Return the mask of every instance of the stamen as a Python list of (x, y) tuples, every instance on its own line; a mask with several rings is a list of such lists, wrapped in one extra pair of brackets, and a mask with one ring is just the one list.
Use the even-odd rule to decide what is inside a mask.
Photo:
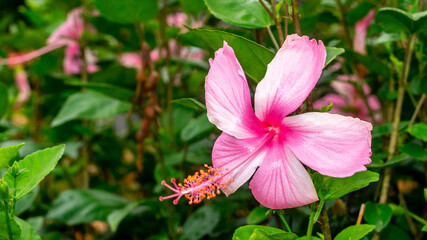
[[(164, 180), (161, 184), (172, 190), (172, 191), (176, 193), (165, 197), (159, 197), (160, 201), (167, 199), (177, 197), (173, 201), (174, 204), (177, 204), (180, 199), (183, 195), (189, 200), (189, 204), (196, 204), (201, 202), (205, 198), (209, 199), (215, 197), (220, 194), (220, 188), (227, 189), (226, 185), (230, 184), (230, 181), (223, 183), (222, 178), (230, 173), (227, 168), (226, 172), (222, 172), (222, 168), (214, 168), (205, 164), (205, 168), (207, 168), (207, 171), (201, 170), (193, 175), (189, 175), (186, 179), (184, 179), (183, 183), (176, 184), (176, 179), (170, 179), (174, 187), (170, 186)], [(234, 179), (230, 180), (234, 181)]]

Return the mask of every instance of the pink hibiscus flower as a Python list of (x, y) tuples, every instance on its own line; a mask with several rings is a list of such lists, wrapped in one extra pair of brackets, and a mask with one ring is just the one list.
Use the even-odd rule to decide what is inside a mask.
[[(81, 16), (84, 8), (77, 8), (68, 13), (66, 21), (61, 25), (51, 34), (47, 40), (47, 46), (39, 49), (19, 56), (6, 59), (0, 59), (0, 64), (14, 65), (23, 63), (31, 60), (49, 52), (64, 46), (66, 47), (63, 65), (65, 74), (71, 75), (72, 74), (77, 74), (81, 72), (81, 68), (83, 64), (81, 56), (79, 40), (85, 28), (84, 22)], [(90, 73), (98, 70), (98, 67), (96, 66), (97, 58), (93, 55), (89, 49), (85, 49), (85, 58), (88, 64), (87, 68)], [(94, 29), (90, 26), (86, 26), (88, 30), (94, 31)]]
[(210, 60), (210, 70), (206, 78), (206, 106), (209, 120), (223, 131), (215, 143), (212, 155), (213, 167), (189, 177), (178, 185), (172, 180), (174, 187), (167, 185), (163, 180), (162, 184), (173, 190), (174, 194), (167, 197), (161, 197), (160, 200), (175, 197), (174, 204), (184, 195), (192, 203), (198, 203), (205, 197), (210, 198), (222, 191), (228, 196), (252, 177), (249, 186), (256, 200), (266, 207), (273, 209), (291, 208), (306, 205), (319, 199), (311, 179), (303, 164), (325, 175), (336, 177), (346, 177), (367, 169), (364, 165), (371, 163), (371, 124), (355, 118), (326, 113), (313, 112), (290, 116), (303, 102), (315, 86), (321, 74), (326, 55), (325, 47), (321, 41), (311, 40), (306, 36), (300, 37), (294, 34), (289, 36), (268, 67), (265, 77), (257, 86), (255, 96), (255, 113), (252, 108), (251, 97), (245, 75), (231, 47), (225, 41), (223, 47), (216, 52), (214, 60)]

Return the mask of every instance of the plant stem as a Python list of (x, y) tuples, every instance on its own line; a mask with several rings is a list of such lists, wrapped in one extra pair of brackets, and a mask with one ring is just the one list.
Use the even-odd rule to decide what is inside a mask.
[(297, 0), (292, 0), (292, 19), (295, 33), (296, 33), (300, 36), (302, 35), (299, 16), (298, 4)]
[(284, 17), (285, 15), (284, 20), (284, 39), (286, 40), (288, 33), (288, 24), (289, 16), (288, 5), (285, 1), (284, 6), (284, 12), (285, 10)]
[(319, 220), (322, 234), (324, 235), (324, 240), (330, 240), (332, 239), (331, 236), (329, 221), (327, 210), (326, 208), (322, 208), (321, 213)]
[(346, 21), (345, 20), (344, 12), (343, 7), (340, 0), (336, 0), (336, 2), (339, 12), (339, 19), (343, 27), (344, 33), (344, 37), (348, 48), (351, 48), (352, 46), (352, 41), (351, 41), (349, 32)]
[(426, 94), (422, 94), (420, 100), (419, 99), (418, 103), (409, 123), (408, 128), (412, 128), (411, 127), (415, 121), (416, 117), (420, 111), (423, 104), (425, 100), (426, 96)]
[(324, 202), (325, 204), (324, 200), (321, 199), (318, 206), (317, 207), (317, 208), (314, 218), (315, 223), (319, 218), (321, 212), (324, 206)]
[(281, 21), (278, 20), (281, 20), (277, 18), (275, 8), (276, 10), (277, 0), (272, 0), (273, 19), (274, 20), (278, 35), (280, 44), (281, 46), (284, 42), (284, 39), (282, 30)]
[[(11, 214), (9, 215), (14, 216), (15, 214), (16, 198), (16, 191), (17, 190), (13, 191), (12, 204), (10, 212), (11, 210)], [(16, 178), (18, 177), (16, 176), (13, 177), (14, 186), (16, 189), (17, 183)]]
[[(403, 67), (401, 76), (399, 80), (398, 87), (398, 94), (397, 101), (394, 112), (392, 130), (390, 138), (387, 161), (390, 161), (391, 158), (393, 158), (395, 152), (398, 144), (399, 132), (399, 127), (405, 91), (405, 87), (409, 73), (411, 60), (416, 38), (416, 34), (412, 34), (408, 39), (407, 46), (405, 53)], [(379, 203), (386, 203), (388, 196), (388, 192), (390, 185), (391, 176), (392, 168), (386, 168), (383, 180), (380, 198)]]
[(263, 1), (264, 0), (258, 0), (263, 7), (274, 21), (274, 16), (271, 10), (267, 7)]
[(283, 223), (288, 231), (288, 232), (292, 233), (291, 229), (286, 220), (280, 211), (277, 211), (278, 214)]
[(311, 206), (311, 211), (308, 225), (306, 237), (306, 240), (311, 240), (311, 237), (314, 224), (315, 208), (315, 203), (312, 203)]
[(362, 204), (360, 209), (359, 212), (358, 217), (356, 223), (356, 225), (362, 224), (361, 223), (364, 213), (365, 209), (365, 204)]
[(7, 228), (8, 233), (9, 237), (9, 240), (13, 240), (12, 230), (11, 228), (9, 212), (8, 205), (7, 201), (3, 201), (5, 212), (5, 217)]
[(267, 31), (277, 51), (278, 50), (279, 50), (280, 47), (279, 46), (270, 28), (270, 26), (265, 27), (267, 28)]

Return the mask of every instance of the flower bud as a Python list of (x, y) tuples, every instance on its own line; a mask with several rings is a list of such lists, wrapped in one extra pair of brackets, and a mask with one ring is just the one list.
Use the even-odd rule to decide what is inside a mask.
[(9, 196), (9, 187), (7, 183), (7, 182), (2, 179), (0, 179), (0, 201), (7, 200), (8, 200)]
[(15, 161), (12, 166), (11, 168), (11, 172), (12, 176), (16, 177), (17, 176), (20, 174), (20, 168), (18, 162)]

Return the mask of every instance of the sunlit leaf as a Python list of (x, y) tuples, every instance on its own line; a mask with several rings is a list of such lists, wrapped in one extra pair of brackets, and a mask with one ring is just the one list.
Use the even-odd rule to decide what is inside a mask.
[(15, 220), (17, 224), (18, 224), (21, 230), (21, 235), (19, 239), (20, 240), (42, 240), (42, 239), (35, 229), (27, 222), (17, 217), (15, 217)]
[(361, 239), (371, 232), (375, 229), (375, 226), (373, 225), (362, 224), (358, 225), (354, 225), (346, 228), (339, 233), (334, 239), (335, 240), (357, 240)]
[[(0, 211), (0, 239), (9, 239), (9, 237), (7, 229), (5, 226), (7, 226), (6, 221), (6, 216), (4, 210)], [(9, 218), (10, 223), (12, 232), (12, 237), (15, 239), (19, 239), (21, 234), (21, 230), (19, 226), (16, 221), (13, 218)], [(0, 204), (0, 205), (3, 210), (3, 204)]]
[[(283, 238), (271, 238), (274, 239), (281, 239), (292, 240), (297, 238), (297, 235), (290, 233), (288, 233), (280, 229), (271, 227), (256, 225), (249, 225), (241, 227), (237, 229), (236, 229), (233, 235), (233, 240), (245, 240), (249, 239), (254, 240), (256, 236), (263, 237), (263, 239), (269, 239), (264, 237), (268, 236), (266, 237), (276, 234), (275, 236), (281, 237)], [(261, 230), (262, 232), (255, 233), (255, 235), (253, 235), (256, 230)]]
[(6, 167), (12, 159), (14, 159), (18, 157), (19, 155), (19, 149), (25, 144), (23, 143), (20, 144), (8, 147), (4, 147), (0, 148), (0, 169)]
[(408, 130), (409, 133), (414, 137), (424, 141), (425, 142), (427, 142), (427, 124), (425, 123), (418, 123), (416, 124), (415, 124), (410, 128)]

